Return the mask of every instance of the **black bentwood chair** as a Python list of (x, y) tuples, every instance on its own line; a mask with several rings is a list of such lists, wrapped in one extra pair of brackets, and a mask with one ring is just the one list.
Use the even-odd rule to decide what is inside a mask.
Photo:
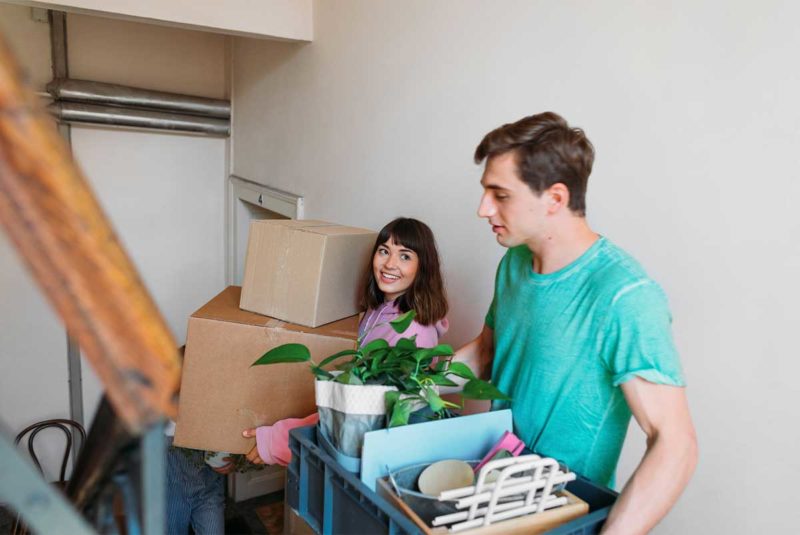
[[(52, 483), (64, 491), (67, 482), (65, 477), (69, 456), (73, 447), (73, 433), (71, 428), (77, 430), (81, 438), (80, 444), (75, 446), (78, 452), (86, 440), (86, 434), (85, 430), (81, 424), (75, 421), (67, 419), (51, 419), (35, 423), (29, 426), (19, 433), (14, 441), (17, 446), (28, 433), (27, 446), (31, 458), (44, 477), (44, 472), (34, 447), (35, 439), (40, 432), (47, 429), (60, 429), (65, 435), (66, 441), (58, 480)], [(12, 535), (24, 535), (28, 532), (19, 515), (18, 515), (12, 529)]]

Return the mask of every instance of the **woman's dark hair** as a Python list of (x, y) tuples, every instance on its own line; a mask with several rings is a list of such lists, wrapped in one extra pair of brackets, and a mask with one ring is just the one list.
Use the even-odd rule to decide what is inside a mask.
[(486, 158), (514, 151), (521, 178), (537, 195), (557, 183), (563, 183), (570, 191), (569, 209), (578, 216), (585, 216), (586, 210), (585, 198), (588, 179), (592, 169), (595, 154), (593, 146), (582, 129), (570, 127), (565, 119), (553, 112), (546, 112), (524, 118), (514, 123), (504, 125), (487, 134), (476, 149), (474, 157), (475, 163), (480, 163)]
[(401, 313), (412, 309), (416, 311), (415, 320), (423, 325), (431, 325), (444, 318), (448, 310), (447, 299), (442, 277), (438, 252), (433, 234), (427, 225), (415, 219), (401, 217), (390, 222), (380, 231), (373, 248), (361, 302), (365, 309), (375, 309), (384, 302), (384, 295), (378, 286), (372, 266), (373, 259), (378, 248), (389, 240), (393, 243), (401, 245), (415, 252), (419, 262), (416, 277), (408, 290), (396, 299), (396, 303)]

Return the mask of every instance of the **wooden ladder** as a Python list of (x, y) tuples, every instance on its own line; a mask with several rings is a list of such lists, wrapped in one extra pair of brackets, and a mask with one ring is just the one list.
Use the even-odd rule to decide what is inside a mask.
[(44, 533), (115, 532), (108, 522), (108, 496), (116, 491), (127, 499), (128, 531), (164, 532), (163, 421), (176, 415), (176, 394), (181, 373), (176, 343), (86, 181), (73, 160), (51, 117), (41, 106), (35, 93), (21, 82), (20, 70), (4, 41), (0, 37), (0, 222), (40, 287), (104, 384), (107, 399), (102, 403), (67, 489), (68, 501), (46, 484), (36, 470), (16, 454), (7, 429), (0, 429), (0, 500), (10, 504), (34, 530)]

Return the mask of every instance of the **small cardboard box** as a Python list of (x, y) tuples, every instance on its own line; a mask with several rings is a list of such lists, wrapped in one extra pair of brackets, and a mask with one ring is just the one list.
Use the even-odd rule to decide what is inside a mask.
[(377, 234), (373, 231), (314, 220), (260, 220), (251, 223), (250, 228), (240, 308), (297, 324), (315, 327), (358, 313), (357, 295)]
[(357, 315), (316, 329), (287, 323), (276, 319), (239, 310), (241, 287), (230, 286), (193, 314), (189, 319), (176, 431), (174, 444), (181, 447), (246, 454), (252, 447), (255, 440), (241, 437), (244, 429), (273, 423), (284, 418), (307, 416), (316, 410), (313, 376), (307, 363), (293, 363), (251, 367), (252, 363), (268, 350), (285, 343), (301, 343), (307, 346), (316, 362), (335, 352), (356, 347), (358, 320)]
[[(527, 535), (540, 534), (588, 513), (589, 507), (587, 503), (568, 491), (563, 491), (557, 494), (567, 496), (568, 503), (560, 507), (539, 513), (527, 515), (510, 519), (486, 526), (467, 530), (462, 533), (473, 535)], [(414, 522), (424, 535), (435, 535), (449, 532), (446, 526), (434, 527), (428, 526), (403, 500), (394, 493), (387, 478), (380, 478), (377, 483), (377, 493), (395, 507), (400, 510)]]

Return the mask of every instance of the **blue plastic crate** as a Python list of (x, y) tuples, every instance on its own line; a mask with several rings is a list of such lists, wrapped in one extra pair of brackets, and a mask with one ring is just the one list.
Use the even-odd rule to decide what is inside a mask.
[[(312, 426), (291, 430), (289, 446), (292, 452), (292, 461), (287, 468), (286, 501), (314, 531), (320, 535), (363, 534), (417, 535), (422, 533), (418, 527), (402, 513), (370, 489), (354, 474), (344, 469), (317, 444), (316, 428)], [(569, 522), (546, 533), (554, 535), (585, 535), (598, 533), (617, 497), (616, 492), (597, 485), (579, 475), (576, 480), (568, 484), (567, 490), (589, 503), (589, 514)]]
[(343, 534), (364, 534), (417, 535), (419, 531), (415, 524), (403, 514), (363, 484), (357, 476), (342, 467), (318, 446), (315, 426), (293, 429), (290, 433), (290, 447), (293, 459), (287, 468), (286, 501), (315, 532), (322, 535)]

